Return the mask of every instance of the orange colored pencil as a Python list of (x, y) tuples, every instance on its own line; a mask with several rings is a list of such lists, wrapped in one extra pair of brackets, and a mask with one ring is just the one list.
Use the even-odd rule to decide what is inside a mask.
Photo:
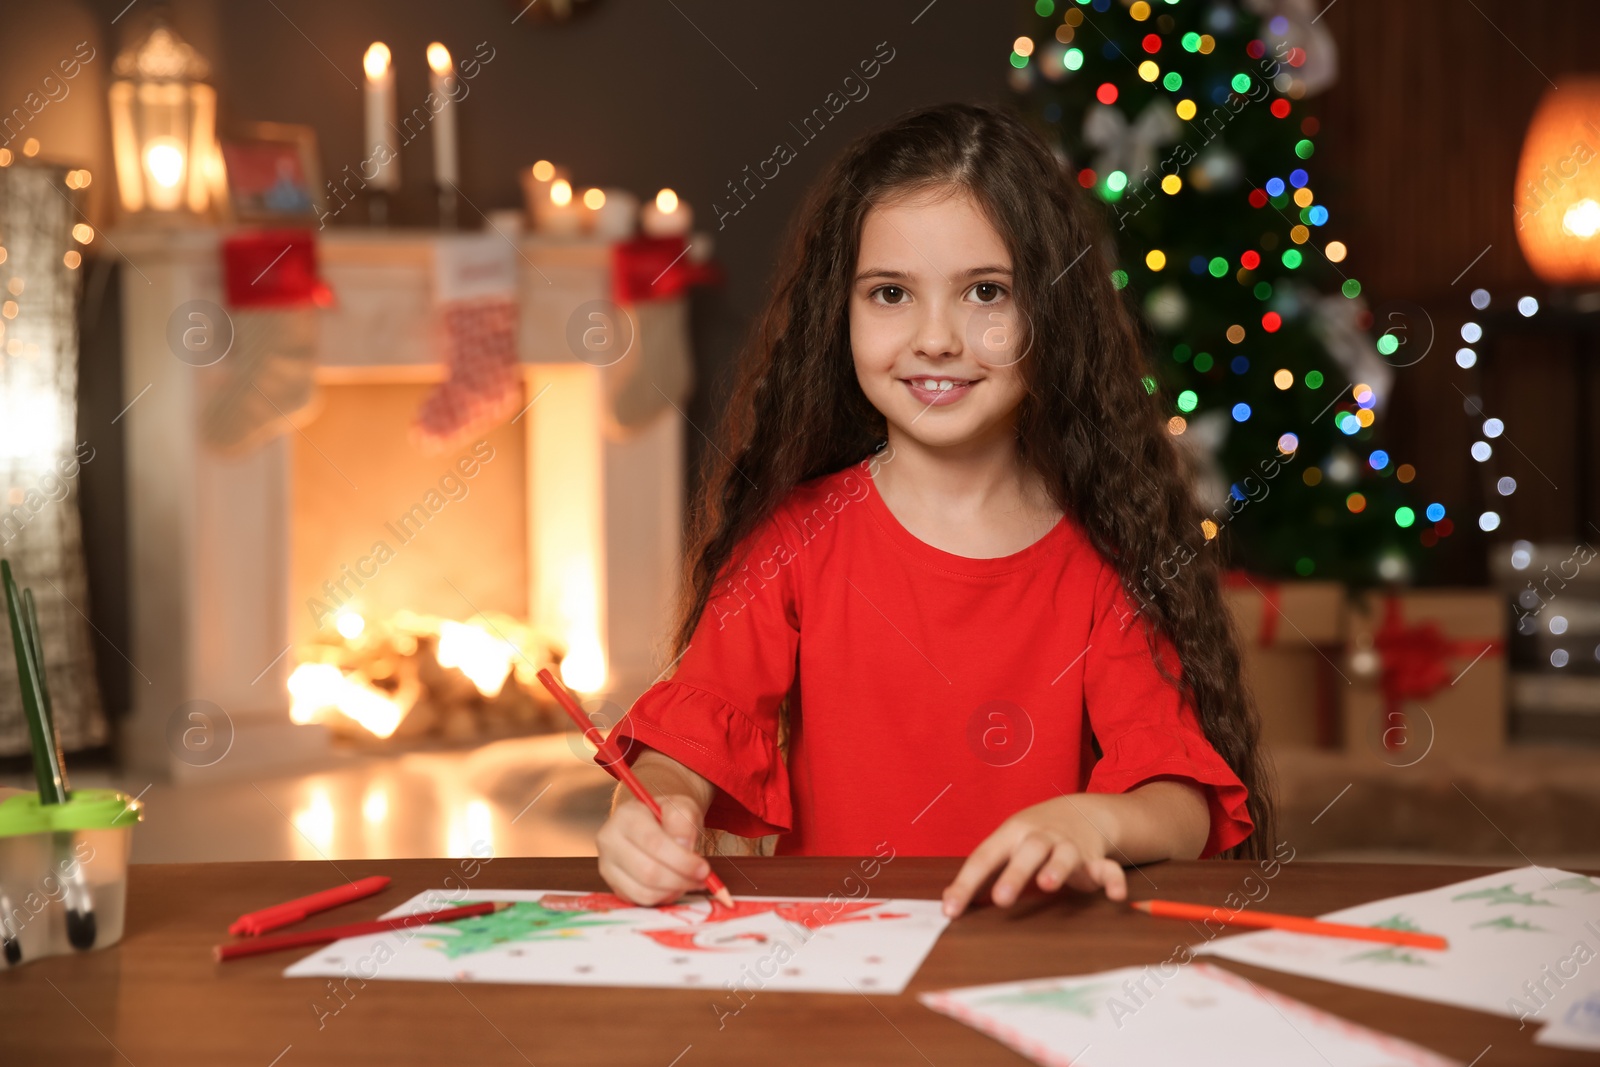
[(1280, 913), (1235, 911), (1224, 908), (1162, 900), (1132, 902), (1131, 907), (1155, 916), (1217, 922), (1226, 925), (1245, 926), (1367, 941), (1411, 947), (1443, 950), (1448, 948), (1448, 941), (1441, 936), (1410, 931), (1330, 922)]
[[(547, 669), (540, 669), (536, 676), (558, 701), (588, 739), (599, 751), (607, 767), (613, 770), (617, 776), (654, 815), (659, 822), (663, 816), (660, 806), (639, 780), (613, 744), (588, 718), (575, 700)], [(727, 907), (733, 907), (733, 897), (713, 870), (707, 875), (704, 885), (715, 901)]]

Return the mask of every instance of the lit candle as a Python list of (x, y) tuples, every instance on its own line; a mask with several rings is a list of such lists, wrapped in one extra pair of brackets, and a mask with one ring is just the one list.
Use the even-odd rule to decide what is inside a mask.
[(530, 227), (536, 229), (548, 208), (551, 184), (558, 178), (570, 178), (565, 168), (557, 167), (547, 160), (540, 160), (530, 167), (523, 169), (520, 174), (524, 196), (524, 202)]
[(646, 235), (653, 237), (685, 236), (689, 233), (694, 216), (688, 204), (680, 200), (672, 188), (661, 189), (652, 203), (645, 206), (640, 221), (641, 227)]
[(631, 239), (636, 232), (640, 204), (639, 199), (627, 190), (612, 188), (604, 191), (604, 201), (596, 210), (594, 216), (594, 231), (597, 236), (608, 240), (619, 241)]
[(579, 206), (574, 197), (570, 182), (564, 178), (556, 178), (551, 182), (548, 196), (537, 207), (536, 224), (540, 232), (555, 235), (573, 235), (581, 232), (583, 221)]
[(392, 190), (398, 189), (400, 177), (397, 151), (390, 145), (389, 139), (395, 116), (395, 83), (389, 47), (380, 42), (373, 42), (365, 52), (363, 63), (367, 79), (365, 94), (366, 144), (370, 165), (376, 172), (369, 182), (375, 189)]
[(607, 201), (607, 192), (595, 186), (585, 190), (581, 198), (581, 208), (579, 214), (581, 227), (585, 232), (594, 231), (600, 213)]
[(435, 183), (440, 186), (453, 185), (459, 180), (455, 111), (451, 93), (455, 84), (450, 53), (442, 43), (434, 42), (427, 47), (427, 60), (431, 70), (430, 89), (440, 102), (440, 108), (433, 121)]

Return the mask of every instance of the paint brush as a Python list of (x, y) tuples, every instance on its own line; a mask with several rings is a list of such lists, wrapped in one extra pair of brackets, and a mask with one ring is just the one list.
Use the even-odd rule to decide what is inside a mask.
[(4, 585), (25, 718), (29, 729), (33, 763), (41, 804), (64, 804), (70, 797), (59, 753), (59, 743), (45, 709), (46, 700), (38, 667), (34, 660), (34, 643), (25, 621), (23, 600), (18, 591), (8, 560), (0, 560), (0, 582)]
[[(56, 833), (53, 851), (65, 884), (66, 923), (69, 943), (79, 950), (92, 949), (97, 939), (97, 923), (91, 895), (80, 864), (73, 854), (72, 834)], [(53, 719), (53, 704), (49, 693), (42, 638), (35, 601), (31, 587), (22, 590), (24, 621), (36, 671), (39, 692), (42, 698), (42, 710), (47, 734), (54, 739), (59, 773), (64, 787), (66, 783), (64, 768), (59, 766), (60, 756), (59, 738)]]
[(3, 886), (0, 886), (0, 945), (3, 949), (4, 959), (9, 966), (16, 966), (22, 961), (23, 955), (18, 931), (14, 931), (11, 924), (12, 908), (11, 902)]

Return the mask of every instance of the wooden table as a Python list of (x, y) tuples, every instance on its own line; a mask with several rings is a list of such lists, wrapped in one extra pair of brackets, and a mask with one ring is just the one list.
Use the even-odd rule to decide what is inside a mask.
[[(137, 866), (131, 869), (126, 936), (116, 947), (81, 955), (44, 959), (0, 975), (0, 1063), (8, 1067), (101, 1064), (302, 1067), (315, 1064), (556, 1065), (632, 1063), (656, 1067), (783, 1063), (950, 1065), (1026, 1063), (998, 1043), (920, 1005), (913, 994), (958, 986), (1077, 973), (1168, 960), (1177, 946), (1199, 941), (1186, 923), (1148, 918), (1095, 896), (1029, 897), (1007, 911), (985, 906), (948, 927), (903, 996), (756, 993), (739, 1014), (720, 1019), (712, 1003), (730, 1003), (727, 992), (378, 981), (351, 984), (340, 1011), (326, 979), (283, 979), (280, 972), (303, 954), (295, 951), (216, 965), (209, 950), (240, 913), (367, 874), (389, 874), (395, 883), (379, 897), (340, 909), (338, 922), (370, 918), (423, 890), (454, 888), (463, 860), (433, 860), (218, 864)], [(1267, 987), (1461, 1060), (1486, 1066), (1596, 1063), (1591, 1055), (1536, 1046), (1515, 1020), (1227, 963)], [(1312, 915), (1386, 896), (1429, 889), (1486, 873), (1485, 868), (1292, 863), (1280, 866), (1260, 907)], [(716, 862), (734, 893), (812, 896), (851, 892), (840, 883), (858, 869), (854, 860), (771, 858)], [(1160, 863), (1129, 874), (1132, 894), (1221, 905), (1232, 892), (1259, 891), (1261, 872), (1251, 862)], [(474, 888), (603, 889), (592, 858), (546, 859), (496, 858), (467, 883)], [(871, 884), (872, 895), (935, 898), (957, 869), (958, 860), (899, 857), (884, 865)]]

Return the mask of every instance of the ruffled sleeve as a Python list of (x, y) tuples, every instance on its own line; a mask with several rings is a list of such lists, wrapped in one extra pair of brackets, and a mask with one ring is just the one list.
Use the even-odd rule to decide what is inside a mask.
[[(1244, 841), (1254, 828), (1246, 809), (1248, 790), (1207, 739), (1194, 708), (1159, 672), (1146, 639), (1151, 622), (1136, 611), (1113, 565), (1107, 564), (1100, 574), (1095, 593), (1096, 615), (1085, 656), (1085, 702), (1091, 728), (1104, 755), (1095, 762), (1084, 790), (1088, 792), (1122, 793), (1155, 779), (1180, 779), (1200, 787), (1207, 797), (1211, 829), (1201, 858), (1211, 857)], [(1157, 632), (1157, 648), (1170, 673), (1178, 675), (1179, 659), (1171, 640)]]
[(630, 764), (645, 747), (661, 752), (710, 781), (717, 789), (705, 825), (749, 838), (787, 832), (793, 825), (789, 778), (778, 744), (778, 708), (794, 681), (799, 637), (799, 556), (793, 528), (781, 507), (743, 541), (733, 557), (738, 566), (725, 569), (672, 676), (649, 687), (611, 734)]

